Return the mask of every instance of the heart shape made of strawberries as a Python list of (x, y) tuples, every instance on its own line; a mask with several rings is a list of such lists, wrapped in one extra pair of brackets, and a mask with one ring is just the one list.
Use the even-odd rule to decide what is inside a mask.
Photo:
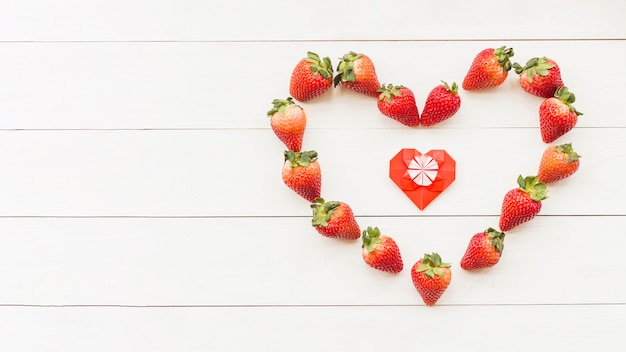
[(424, 154), (415, 149), (408, 148), (404, 148), (397, 153), (390, 161), (389, 176), (393, 181), (409, 198), (421, 211), (444, 191), (455, 179), (456, 173), (456, 161), (444, 150), (431, 150)]

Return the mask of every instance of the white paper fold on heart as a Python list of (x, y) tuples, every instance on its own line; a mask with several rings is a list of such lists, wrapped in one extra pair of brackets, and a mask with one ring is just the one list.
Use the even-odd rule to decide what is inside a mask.
[(407, 170), (410, 177), (417, 185), (422, 186), (428, 186), (432, 184), (437, 176), (439, 168), (437, 161), (432, 157), (428, 155), (421, 155), (415, 157), (409, 164)]

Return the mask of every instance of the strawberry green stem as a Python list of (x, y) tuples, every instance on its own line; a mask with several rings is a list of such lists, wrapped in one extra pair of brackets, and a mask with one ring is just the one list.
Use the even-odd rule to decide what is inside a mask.
[(545, 183), (538, 182), (538, 176), (532, 176), (522, 177), (521, 174), (518, 178), (517, 182), (519, 186), (519, 189), (528, 194), (533, 201), (540, 202), (543, 200), (548, 198), (547, 193), (548, 192), (547, 187)]
[(317, 160), (318, 155), (316, 151), (308, 151), (296, 152), (292, 150), (286, 150), (284, 153), (284, 157), (285, 161), (289, 161), (292, 168), (300, 166), (307, 166), (311, 163)]
[(331, 61), (329, 57), (325, 57), (321, 59), (318, 54), (308, 51), (305, 60), (312, 64), (310, 67), (313, 74), (314, 75), (320, 74), (325, 79), (332, 77), (333, 73), (333, 69)]
[(558, 98), (562, 103), (568, 106), (568, 108), (578, 116), (583, 115), (583, 113), (576, 110), (574, 106), (571, 104), (575, 102), (575, 97), (574, 93), (570, 92), (567, 87), (564, 86), (559, 88), (555, 91), (554, 97)]
[(572, 146), (570, 142), (565, 144), (559, 145), (555, 147), (555, 151), (560, 152), (566, 154), (566, 158), (567, 162), (574, 162), (578, 160), (581, 156), (574, 151)]
[(449, 268), (451, 265), (448, 263), (444, 263), (438, 253), (434, 252), (430, 254), (425, 254), (421, 261), (421, 265), (414, 269), (418, 272), (422, 272), (428, 277), (432, 279), (436, 276), (443, 277), (444, 275), (440, 268)]
[(376, 244), (377, 244), (383, 241), (380, 239), (381, 233), (378, 227), (372, 228), (371, 226), (362, 232), (362, 248), (365, 248), (369, 252), (374, 251)]
[(294, 105), (295, 103), (292, 97), (289, 97), (285, 99), (276, 99), (272, 100), (273, 108), (266, 113), (270, 117), (276, 113), (279, 112), (284, 112), (286, 108), (290, 105)]
[(501, 46), (503, 47), (496, 48), (493, 53), (493, 54), (497, 59), (499, 63), (502, 67), (505, 72), (510, 71), (512, 67), (512, 65), (510, 61), (510, 57), (514, 56), (513, 48), (506, 48), (506, 46)]
[(340, 207), (340, 202), (336, 201), (331, 201), (327, 202), (322, 198), (319, 197), (315, 199), (316, 203), (310, 205), (313, 211), (312, 226), (317, 226), (326, 227), (332, 216), (336, 208)]
[(552, 67), (556, 66), (548, 61), (547, 57), (535, 57), (527, 61), (526, 65), (522, 67), (522, 66), (517, 63), (513, 64), (513, 69), (514, 67), (516, 73), (520, 74), (524, 72), (527, 76), (529, 82), (532, 83), (533, 79), (535, 73), (540, 76), (547, 76), (549, 73), (549, 69), (554, 68)]
[(505, 233), (503, 232), (498, 231), (492, 228), (488, 228), (484, 233), (488, 235), (488, 238), (490, 238), (492, 247), (496, 249), (497, 252), (502, 253), (504, 244), (503, 241), (504, 241)]
[(334, 78), (334, 87), (338, 86), (342, 82), (354, 82), (356, 78), (354, 70), (354, 62), (363, 57), (363, 54), (359, 54), (351, 51), (341, 58), (339, 63), (337, 67), (337, 74)]

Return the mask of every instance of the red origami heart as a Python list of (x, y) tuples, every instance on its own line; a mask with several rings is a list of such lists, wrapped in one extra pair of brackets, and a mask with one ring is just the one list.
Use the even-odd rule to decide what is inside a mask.
[(415, 204), (421, 211), (449, 186), (455, 179), (455, 169), (456, 163), (445, 150), (432, 150), (423, 155), (415, 149), (404, 148), (390, 160), (390, 169), (389, 173), (390, 177), (396, 184)]

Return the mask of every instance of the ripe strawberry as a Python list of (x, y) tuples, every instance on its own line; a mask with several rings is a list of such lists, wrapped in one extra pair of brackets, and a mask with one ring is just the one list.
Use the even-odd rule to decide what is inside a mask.
[(362, 234), (362, 256), (366, 264), (375, 269), (392, 273), (399, 273), (403, 268), (403, 263), (399, 249), (396, 243), (392, 238), (385, 235), (382, 235), (378, 227), (368, 227)]
[(493, 228), (489, 228), (483, 232), (474, 234), (469, 243), (465, 253), (460, 262), (461, 267), (465, 270), (469, 270), (492, 267), (500, 260), (503, 249), (505, 233), (497, 231)]
[(306, 114), (302, 108), (294, 103), (292, 97), (285, 99), (275, 99), (272, 101), (273, 107), (267, 114), (270, 118), (270, 125), (275, 134), (285, 145), (289, 149), (297, 152), (301, 150), (306, 123)]
[(454, 81), (451, 87), (444, 81), (442, 81), (443, 84), (436, 86), (429, 94), (426, 100), (424, 108), (420, 120), (421, 125), (426, 126), (430, 126), (441, 122), (453, 116), (459, 109), (461, 104), (461, 100), (458, 94), (458, 86)]
[(542, 138), (545, 143), (550, 143), (557, 139), (574, 128), (577, 122), (578, 118), (582, 113), (576, 110), (571, 104), (575, 102), (575, 95), (569, 91), (567, 87), (561, 87), (556, 90), (553, 97), (545, 99), (541, 104), (539, 108), (540, 128)]
[(317, 152), (311, 151), (296, 152), (292, 150), (288, 150), (284, 152), (285, 162), (282, 169), (282, 179), (286, 185), (298, 194), (312, 203), (321, 195), (321, 170), (317, 160), (318, 156)]
[(378, 93), (377, 90), (380, 86), (373, 63), (369, 57), (363, 54), (350, 51), (341, 58), (337, 68), (337, 74), (334, 78), (334, 86), (342, 85), (357, 92), (374, 97), (378, 97)]
[(334, 201), (325, 202), (323, 198), (315, 198), (315, 204), (310, 204), (313, 212), (312, 226), (322, 235), (327, 237), (354, 240), (359, 239), (361, 235), (361, 231), (350, 206), (344, 202)]
[(548, 146), (543, 153), (540, 163), (538, 173), (538, 182), (549, 183), (558, 181), (568, 177), (575, 173), (579, 167), (579, 159), (581, 156), (574, 151), (570, 143), (554, 146)]
[(411, 271), (411, 275), (413, 283), (418, 292), (427, 306), (434, 306), (435, 304), (442, 295), (449, 285), (451, 280), (451, 272), (449, 263), (443, 263), (439, 253), (433, 253), (431, 254), (426, 254), (414, 264)]
[(333, 78), (333, 69), (329, 56), (321, 59), (317, 54), (309, 51), (306, 58), (301, 59), (294, 68), (290, 80), (289, 93), (297, 100), (303, 102), (310, 100), (324, 93), (332, 86)]
[(520, 84), (523, 89), (529, 93), (540, 97), (549, 98), (554, 96), (556, 90), (564, 85), (561, 76), (559, 67), (554, 60), (544, 57), (540, 58), (536, 57), (529, 60), (523, 68), (519, 63), (514, 63), (513, 67), (516, 73), (520, 75)]
[(503, 200), (499, 224), (500, 230), (505, 232), (510, 230), (520, 224), (528, 221), (534, 218), (540, 211), (542, 205), (541, 201), (548, 198), (546, 184), (538, 182), (537, 176), (528, 176), (524, 178), (520, 175), (517, 181), (519, 187), (511, 190), (507, 192)]
[(478, 53), (471, 64), (462, 84), (463, 89), (468, 90), (477, 90), (495, 87), (501, 85), (506, 79), (511, 67), (510, 57), (514, 56), (513, 49), (503, 46), (498, 48), (487, 48)]
[(403, 86), (396, 86), (389, 84), (390, 85), (380, 87), (378, 90), (379, 94), (377, 105), (380, 112), (386, 116), (398, 121), (407, 126), (414, 127), (419, 125), (419, 114), (414, 95), (410, 89)]

